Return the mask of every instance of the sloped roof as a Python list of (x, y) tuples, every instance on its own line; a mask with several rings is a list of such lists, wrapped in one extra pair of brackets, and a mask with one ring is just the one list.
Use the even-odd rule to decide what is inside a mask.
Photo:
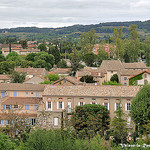
[(141, 70), (132, 70), (134, 69), (127, 70), (129, 69), (124, 69), (119, 71), (120, 75), (124, 76), (123, 75), (129, 76), (133, 76), (142, 72)]
[(42, 75), (44, 73), (45, 69), (46, 68), (25, 68), (17, 67), (19, 68), (15, 68), (15, 71), (19, 72), (23, 72), (28, 74), (29, 75)]
[(56, 81), (51, 84), (53, 85), (63, 80), (66, 80), (72, 83), (73, 84), (77, 85), (80, 84), (84, 84), (75, 78), (70, 76), (66, 76), (68, 77), (63, 77)]
[(55, 72), (57, 74), (69, 74), (71, 72), (71, 68), (53, 68), (49, 71), (51, 72)]
[(103, 60), (101, 65), (100, 68), (100, 69), (104, 69), (108, 71), (108, 70), (117, 71), (123, 69), (124, 69), (124, 68), (120, 60)]
[(44, 95), (55, 96), (81, 96), (85, 97), (89, 96), (96, 97), (131, 97), (131, 98), (136, 96), (137, 92), (141, 89), (140, 88), (139, 86), (121, 86), (111, 85), (93, 86), (84, 86), (80, 85), (72, 86), (51, 86), (49, 85), (45, 88), (43, 96)]
[(28, 84), (14, 83), (0, 83), (0, 91), (44, 91), (44, 89), (45, 85), (41, 84)]
[(16, 105), (14, 104), (18, 105), (33, 104), (39, 104), (40, 101), (42, 101), (42, 98), (36, 97), (8, 97), (5, 99), (6, 100), (2, 102), (2, 105)]
[(0, 75), (0, 80), (9, 80), (10, 79), (9, 75), (1, 74)]
[(147, 68), (145, 64), (142, 62), (137, 62), (133, 63), (122, 63), (122, 64), (125, 69), (132, 69), (133, 68), (134, 69), (138, 69), (139, 67), (139, 69), (143, 68)]

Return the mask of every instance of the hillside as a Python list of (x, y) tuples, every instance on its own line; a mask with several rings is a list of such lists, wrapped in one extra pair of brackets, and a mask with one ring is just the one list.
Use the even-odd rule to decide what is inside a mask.
[[(136, 24), (141, 35), (144, 35), (150, 33), (150, 20), (142, 22), (140, 21), (121, 22), (113, 22), (103, 23), (88, 25), (75, 25), (67, 27), (55, 28), (46, 28), (28, 27), (22, 27), (6, 29), (0, 29), (0, 38), (14, 37), (24, 39), (32, 40), (36, 40), (59, 39), (68, 39), (66, 40), (78, 39), (81, 33), (84, 32), (89, 32), (93, 27), (100, 36), (100, 38), (102, 38), (113, 33), (114, 27), (117, 27), (122, 26), (123, 28), (123, 33), (127, 35), (128, 35), (128, 27), (132, 24)], [(6, 31), (8, 31), (7, 35), (6, 32)], [(6, 34), (3, 34), (4, 33)]]

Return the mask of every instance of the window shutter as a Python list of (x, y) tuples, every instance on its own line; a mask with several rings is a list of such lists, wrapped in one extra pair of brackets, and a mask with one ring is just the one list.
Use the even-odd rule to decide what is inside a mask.
[(57, 102), (57, 109), (59, 109), (59, 102)]
[(96, 102), (95, 104), (97, 104)]
[(29, 118), (29, 125), (31, 125), (31, 118)]
[(78, 102), (78, 106), (80, 106), (80, 102)]
[(46, 110), (48, 110), (48, 102), (46, 100)]
[(10, 109), (12, 109), (12, 105), (10, 105)]
[(116, 111), (116, 104), (115, 102), (115, 106), (114, 110)]
[(51, 112), (53, 109), (53, 103), (51, 101)]
[(57, 126), (58, 124), (58, 118), (54, 118), (54, 126)]
[(125, 103), (125, 111), (127, 111), (127, 103)]
[(89, 103), (92, 104), (92, 102)]
[(62, 102), (62, 109), (64, 109), (64, 102)]
[(104, 102), (103, 105), (104, 107)]
[(6, 109), (6, 105), (3, 105), (3, 109), (5, 110)]
[(1, 125), (3, 125), (3, 120), (1, 120)]
[(109, 102), (108, 105), (108, 111), (110, 109), (109, 106)]
[(5, 125), (7, 125), (7, 120), (5, 120)]
[(83, 102), (83, 105), (85, 105), (85, 102)]

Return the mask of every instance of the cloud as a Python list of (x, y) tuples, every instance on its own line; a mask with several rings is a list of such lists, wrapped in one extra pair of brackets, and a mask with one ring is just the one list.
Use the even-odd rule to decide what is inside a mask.
[(55, 27), (66, 26), (76, 24), (94, 24), (102, 22), (110, 21), (121, 21), (140, 20), (149, 19), (150, 8), (145, 11), (141, 11), (141, 5), (142, 9), (150, 6), (150, 2), (147, 0), (127, 0), (123, 1), (117, 0), (65, 0), (0, 0), (0, 12), (1, 28), (23, 26), (23, 25), (28, 26), (49, 27)]

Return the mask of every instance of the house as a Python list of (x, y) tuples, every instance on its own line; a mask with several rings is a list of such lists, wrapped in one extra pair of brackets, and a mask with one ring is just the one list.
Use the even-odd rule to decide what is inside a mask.
[(26, 78), (32, 78), (32, 77), (37, 75), (43, 77), (44, 77), (50, 73), (44, 68), (34, 68), (28, 67), (30, 68), (23, 68), (19, 67), (14, 69), (14, 70), (18, 72), (23, 72), (27, 74)]
[(42, 98), (36, 97), (8, 97), (1, 101), (0, 104), (1, 108), (0, 109), (0, 125), (4, 126), (9, 124), (11, 119), (11, 121), (15, 121), (16, 117), (15, 119), (14, 116), (17, 115), (17, 119), (20, 115), (20, 117), (24, 117), (24, 119), (28, 120), (28, 122), (29, 124), (34, 126), (35, 125), (37, 120), (37, 116), (38, 106), (39, 104), (42, 100)]
[(143, 71), (135, 75), (129, 79), (130, 86), (131, 85), (143, 85), (150, 84), (150, 70), (146, 70), (144, 71)]
[[(99, 86), (84, 86), (80, 85), (72, 86), (52, 86), (48, 85), (45, 89), (43, 95), (43, 101), (40, 106), (39, 104), (38, 115), (38, 124), (40, 127), (51, 128), (60, 128), (62, 124), (62, 120), (64, 117), (64, 110), (67, 110), (68, 113), (72, 113), (70, 112), (77, 106), (82, 106), (85, 104), (99, 104), (103, 105), (110, 111), (110, 115), (111, 119), (115, 116), (114, 111), (116, 111), (120, 101), (121, 100), (122, 107), (124, 112), (127, 116), (127, 120), (131, 120), (130, 116), (128, 116), (130, 111), (130, 107), (132, 99), (133, 98), (135, 97), (140, 88), (139, 86), (111, 86), (107, 85)], [(134, 128), (130, 121), (128, 124), (130, 128)]]
[(116, 46), (115, 45), (109, 44), (95, 44), (92, 50), (93, 53), (97, 55), (100, 50), (103, 50), (109, 54), (111, 53), (109, 52), (113, 49), (115, 52)]
[(51, 73), (54, 74), (58, 74), (60, 76), (64, 75), (62, 76), (68, 76), (71, 72), (71, 68), (52, 68), (50, 71), (50, 75)]
[(107, 79), (107, 74), (105, 70), (103, 69), (101, 69), (97, 67), (84, 67), (84, 69), (82, 69), (76, 72), (75, 78), (76, 77), (79, 81), (82, 76), (87, 76), (85, 75), (91, 76), (89, 75), (93, 76), (93, 80), (97, 82), (98, 84), (102, 85), (102, 83), (104, 83)]
[(84, 84), (75, 78), (70, 76), (66, 76), (68, 77), (63, 77), (52, 83), (52, 85), (57, 85), (64, 86), (69, 85), (67, 86), (76, 85), (80, 85)]
[(9, 83), (10, 82), (10, 78), (9, 75), (4, 74), (0, 74), (0, 83)]
[(6, 97), (42, 97), (43, 92), (45, 87), (45, 85), (41, 84), (28, 84), (12, 83), (0, 83), (0, 98), (2, 98), (2, 99)]
[(28, 78), (22, 83), (29, 84), (38, 84), (43, 83), (46, 79), (41, 76), (37, 75), (34, 76), (30, 78)]
[(142, 70), (138, 70), (128, 69), (130, 70), (126, 69), (124, 69), (117, 72), (117, 73), (119, 80), (119, 82), (123, 85), (129, 85), (129, 78), (130, 78), (142, 72), (140, 71)]
[(120, 60), (103, 60), (101, 64), (100, 69), (102, 69), (106, 70), (107, 74), (107, 82), (110, 81), (111, 77), (112, 77), (115, 73), (116, 75), (119, 70), (123, 70), (124, 68)]
[(136, 70), (141, 70), (141, 71), (149, 68), (147, 67), (146, 67), (145, 63), (141, 62), (136, 62), (132, 63), (122, 63), (122, 64), (125, 70), (126, 69), (131, 70), (129, 69)]

